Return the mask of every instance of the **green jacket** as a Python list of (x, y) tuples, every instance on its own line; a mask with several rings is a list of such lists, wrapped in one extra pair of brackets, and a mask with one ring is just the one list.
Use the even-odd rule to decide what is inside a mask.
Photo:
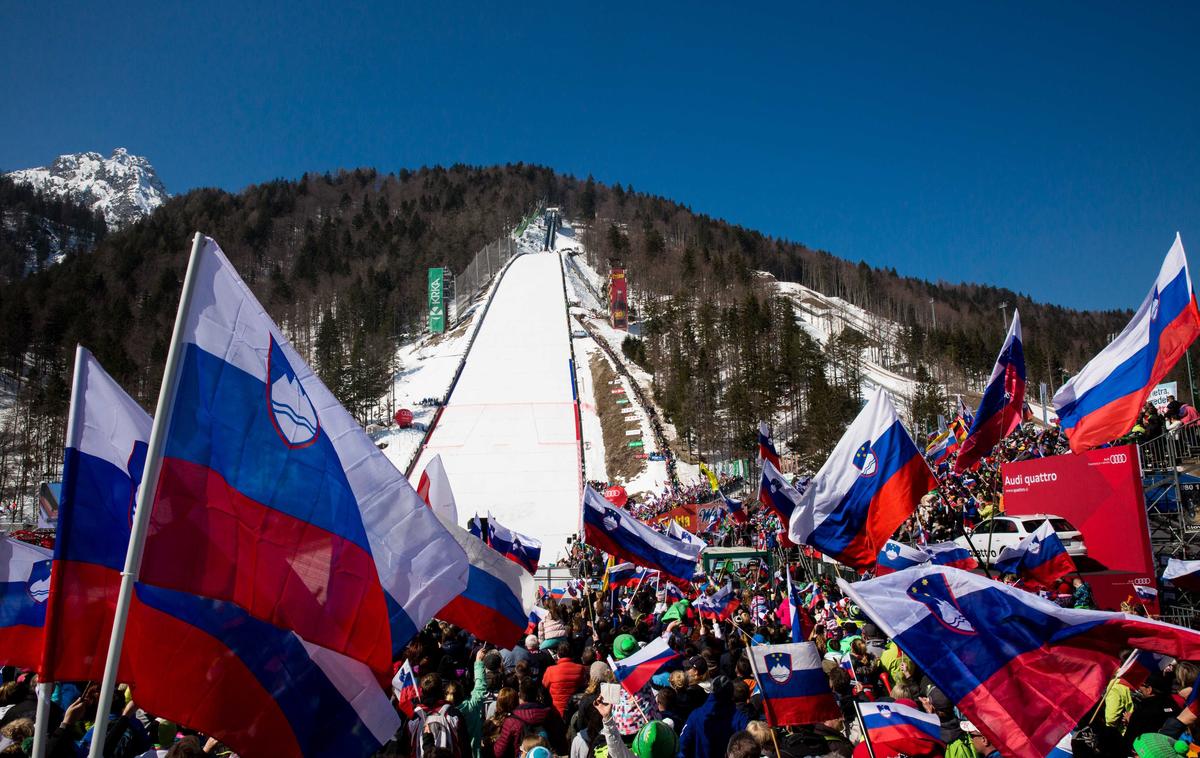
[(979, 758), (969, 735), (964, 734), (957, 739), (947, 744), (946, 749), (944, 754), (945, 758)]
[(464, 719), (470, 743), (472, 753), (475, 757), (479, 758), (481, 752), (483, 715), (482, 708), (487, 689), (484, 666), (482, 662), (477, 660), (474, 664), (474, 686), (464, 703), (458, 704), (458, 708)]

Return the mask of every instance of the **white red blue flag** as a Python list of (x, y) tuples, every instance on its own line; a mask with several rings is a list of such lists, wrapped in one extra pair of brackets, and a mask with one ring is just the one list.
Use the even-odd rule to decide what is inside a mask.
[(1028, 585), (1036, 587), (1052, 587), (1058, 579), (1077, 570), (1074, 563), (1050, 522), (1046, 520), (1034, 532), (1024, 539), (1015, 547), (1007, 547), (1002, 550), (995, 564), (996, 571), (1020, 576)]
[(610, 503), (591, 487), (585, 487), (582, 506), (585, 542), (624, 561), (628, 561), (647, 568), (660, 570), (666, 577), (689, 582), (695, 574), (697, 558), (700, 552), (699, 547), (672, 539), (656, 531)]
[(612, 588), (635, 587), (639, 586), (649, 578), (652, 582), (659, 572), (640, 568), (629, 562), (624, 562), (607, 568), (608, 587)]
[(130, 536), (136, 489), (141, 481), (152, 419), (104, 370), (87, 349), (78, 346), (69, 417), (52, 573), (54, 589), (46, 609), (46, 641), (39, 674), (47, 681), (101, 680)]
[(1131, 690), (1135, 690), (1146, 682), (1152, 674), (1161, 674), (1176, 661), (1173, 657), (1145, 651), (1134, 650), (1114, 675)]
[(468, 523), (468, 531), (475, 537), (483, 540), (488, 546), (524, 568), (532, 574), (536, 572), (539, 564), (542, 547), (540, 540), (516, 532), (505, 527), (489, 514), (487, 521), (487, 536), (483, 534), (482, 518), (475, 516)]
[(414, 706), (420, 695), (412, 667), (406, 658), (398, 668), (392, 680), (393, 692), (396, 698), (397, 706), (408, 718), (412, 718), (415, 710)]
[(167, 402), (165, 447), (141, 565), (142, 583), (236, 604), (253, 617), (368, 665), (384, 682), (392, 673), (392, 654), (466, 587), (468, 568), (464, 551), (403, 477), (304, 362), (262, 308), (214, 241), (205, 237), (188, 269), (191, 298), (183, 302), (176, 329), (182, 343), (171, 348), (179, 363), (174, 376), (163, 379), (175, 390)]
[(819, 652), (812, 641), (779, 645), (751, 645), (750, 650), (768, 724), (774, 727), (818, 723), (841, 716), (823, 669)]
[(665, 637), (660, 637), (649, 643), (636, 653), (620, 661), (609, 660), (610, 666), (618, 682), (629, 692), (635, 694), (645, 687), (655, 675), (671, 662), (679, 658), (680, 654), (673, 650)]
[(877, 576), (881, 576), (915, 566), (930, 561), (930, 555), (925, 552), (889, 539), (878, 554), (875, 572)]
[(1099, 446), (1125, 434), (1133, 427), (1153, 388), (1173, 367), (1200, 333), (1200, 318), (1181, 239), (1177, 234), (1152, 288), (1131, 320), (1120, 334), (1056, 393), (1053, 402), (1061, 426), (1067, 435), (1072, 451), (1078, 452)]
[(31, 669), (38, 666), (42, 656), (47, 601), (50, 596), (52, 551), (5, 536), (0, 536), (0, 663)]
[(1096, 703), (1119, 666), (1123, 649), (1139, 648), (1190, 660), (1200, 654), (1200, 632), (1129, 614), (1066, 609), (1035, 594), (958, 569), (928, 564), (853, 585), (840, 580), (839, 586), (930, 678), (1006, 757), (1043, 758)]
[(1026, 385), (1026, 374), (1019, 314), (1015, 309), (1012, 321), (966, 438), (962, 443), (953, 470), (959, 474), (971, 468), (990, 452), (1004, 438), (1020, 427), (1024, 417), (1024, 400)]
[(978, 567), (978, 563), (971, 551), (955, 542), (950, 541), (925, 545), (923, 549), (933, 564), (949, 566), (966, 570), (971, 570)]
[(536, 587), (532, 575), (522, 567), (491, 548), (459, 526), (443, 521), (444, 525), (465, 552), (469, 565), (468, 579), (464, 591), (453, 599), (435, 615), (439, 618), (452, 623), (481, 639), (503, 648), (511, 647), (523, 637), (536, 597)]
[(721, 620), (729, 618), (740, 605), (740, 600), (731, 583), (727, 584), (712, 595), (702, 595), (693, 602), (693, 607), (702, 618), (710, 620)]
[(1163, 580), (1171, 582), (1173, 586), (1186, 591), (1200, 592), (1200, 560), (1187, 561), (1169, 557), (1162, 576)]
[(439, 453), (434, 455), (428, 462), (419, 479), (416, 488), (418, 494), (440, 519), (446, 522), (457, 524), (458, 520), (456, 501), (449, 480)]
[(783, 524), (788, 524), (800, 502), (802, 495), (791, 485), (783, 474), (769, 461), (764, 460), (762, 464), (762, 471), (760, 479), (759, 500), (763, 505), (778, 516)]
[(938, 716), (901, 703), (893, 702), (863, 702), (857, 704), (866, 734), (876, 755), (882, 750), (889, 754), (918, 755), (940, 755), (945, 748), (945, 744), (941, 737), (940, 721)]
[(901, 423), (892, 402), (882, 389), (876, 388), (862, 410), (803, 494), (790, 520), (789, 535), (793, 542), (812, 546), (843, 564), (859, 569), (867, 569), (875, 565), (878, 553), (900, 524), (914, 512), (918, 500), (935, 487), (936, 482), (919, 450)]
[(307, 641), (292, 632), (255, 618), (237, 605), (162, 588), (136, 584), (121, 664), (135, 683), (139, 707), (216, 738), (240, 755), (265, 755), (304, 758), (311, 756), (372, 756), (393, 737), (401, 722), (380, 682), (379, 675), (363, 663)]
[(780, 458), (773, 444), (769, 427), (765, 421), (760, 421), (758, 428), (759, 461), (768, 461), (778, 470), (781, 465)]

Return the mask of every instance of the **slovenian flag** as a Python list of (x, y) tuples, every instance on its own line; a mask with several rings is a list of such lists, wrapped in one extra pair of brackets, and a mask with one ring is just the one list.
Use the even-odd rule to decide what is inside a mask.
[[(0, 660), (3, 664), (32, 669), (37, 667), (42, 657), (47, 600), (50, 594), (52, 551), (2, 535), (0, 539)], [(99, 630), (101, 635), (107, 638), (109, 630)]]
[(1171, 582), (1174, 587), (1191, 592), (1200, 592), (1200, 560), (1187, 561), (1169, 557), (1167, 564), (1162, 576), (1162, 580)]
[(941, 737), (940, 721), (938, 716), (898, 702), (862, 702), (857, 705), (867, 737), (875, 752), (884, 748), (888, 754), (919, 755), (940, 755), (945, 748), (945, 744)]
[(645, 525), (630, 514), (612, 505), (591, 487), (585, 487), (582, 506), (584, 539), (586, 543), (620, 559), (648, 568), (660, 570), (664, 575), (675, 580), (690, 581), (695, 573), (699, 547), (670, 538)]
[(409, 662), (406, 658), (398, 668), (392, 680), (392, 686), (398, 708), (410, 719), (414, 716), (414, 706), (420, 696), (420, 692), (415, 679), (414, 672)]
[(1123, 650), (1134, 647), (1188, 660), (1200, 655), (1200, 632), (1129, 614), (1067, 609), (1034, 594), (960, 569), (926, 565), (856, 584), (838, 581), (843, 592), (894, 641), (1003, 754), (1015, 758), (1043, 758), (1101, 698), (1120, 663)]
[(639, 568), (628, 562), (612, 566), (608, 570), (608, 584), (610, 588), (635, 587), (639, 585), (647, 579), (652, 579), (658, 572)]
[(1173, 367), (1200, 333), (1200, 315), (1190, 279), (1183, 245), (1177, 233), (1152, 288), (1131, 320), (1118, 336), (1055, 394), (1053, 402), (1061, 426), (1068, 436), (1071, 449), (1076, 453), (1099, 446), (1125, 434), (1133, 427), (1153, 388)]
[(1031, 586), (1052, 587), (1058, 579), (1076, 570), (1075, 565), (1048, 519), (1031, 534), (1025, 538), (1015, 547), (1007, 547), (1002, 550), (994, 566), (998, 572), (1019, 575)]
[(1133, 691), (1144, 684), (1152, 674), (1161, 674), (1176, 661), (1171, 656), (1159, 654), (1147, 651), (1134, 650), (1114, 676)]
[(693, 607), (702, 618), (710, 620), (721, 620), (729, 618), (740, 605), (740, 600), (731, 583), (727, 584), (711, 596), (700, 596), (693, 603)]
[(1014, 309), (1012, 321), (966, 438), (963, 442), (954, 466), (954, 472), (959, 474), (971, 468), (990, 452), (1004, 438), (1021, 426), (1023, 413), (1026, 377), (1019, 313)]
[(1134, 585), (1134, 591), (1135, 595), (1142, 603), (1156, 601), (1158, 597), (1158, 590), (1152, 587), (1141, 585)]
[(484, 537), (482, 520), (478, 515), (468, 521), (468, 531), (477, 538), (481, 539), (493, 549), (524, 568), (532, 574), (536, 572), (539, 564), (542, 546), (539, 540), (513, 531), (504, 526), (489, 514), (487, 518), (487, 535)]
[(156, 491), (139, 572), (142, 583), (237, 604), (254, 618), (368, 665), (385, 682), (392, 674), (393, 650), (406, 642), (467, 585), (468, 564), (463, 550), (404, 478), (295, 351), (240, 278), (215, 241), (200, 236), (187, 271), (161, 401), (165, 434), (161, 460), (149, 450), (144, 481)]
[(803, 642), (811, 635), (812, 628), (806, 617), (801, 611), (804, 605), (802, 597), (803, 590), (797, 591), (792, 585), (790, 569), (785, 568), (786, 584), (786, 595), (776, 611), (777, 616), (782, 624), (790, 630), (792, 642)]
[(758, 427), (759, 461), (769, 461), (778, 471), (781, 465), (779, 456), (774, 446), (772, 441), (769, 427), (765, 421), (760, 421)]
[(443, 524), (465, 552), (470, 566), (465, 590), (436, 614), (438, 618), (452, 623), (481, 639), (502, 648), (510, 647), (518, 642), (524, 635), (536, 597), (535, 583), (530, 573), (456, 525), (444, 521)]
[(778, 516), (783, 524), (789, 523), (801, 499), (801, 493), (796, 490), (770, 461), (763, 460), (759, 491), (759, 500), (765, 507)]
[(889, 539), (878, 554), (875, 574), (881, 576), (912, 567), (930, 561), (930, 555), (925, 552)]
[(790, 520), (789, 535), (793, 542), (812, 546), (843, 564), (862, 570), (874, 567), (878, 553), (900, 524), (914, 513), (918, 500), (936, 486), (936, 481), (912, 439), (902, 425), (891, 401), (882, 389), (876, 388), (863, 409), (834, 449), (832, 454), (808, 486)]
[(923, 549), (933, 564), (949, 566), (966, 570), (971, 570), (978, 567), (978, 562), (972, 553), (966, 548), (953, 541), (949, 541), (926, 545)]
[(88, 350), (77, 346), (52, 573), (54, 590), (46, 607), (46, 641), (39, 674), (46, 681), (101, 680), (103, 674), (119, 588), (129, 542), (137, 487), (141, 480), (152, 422), (150, 416), (108, 375)]
[(735, 523), (742, 524), (748, 523), (749, 518), (741, 501), (729, 497), (722, 494), (723, 508), (730, 516)]
[(635, 694), (644, 688), (657, 673), (674, 660), (681, 656), (670, 647), (665, 637), (660, 637), (651, 642), (636, 653), (620, 661), (608, 660), (616, 680), (631, 694)]
[(427, 463), (418, 481), (416, 489), (417, 493), (434, 512), (444, 521), (457, 524), (458, 520), (456, 501), (449, 480), (439, 453), (434, 455)]
[(822, 668), (821, 656), (813, 642), (802, 642), (779, 645), (751, 645), (750, 651), (768, 725), (776, 727), (817, 723), (841, 717), (827, 678)]

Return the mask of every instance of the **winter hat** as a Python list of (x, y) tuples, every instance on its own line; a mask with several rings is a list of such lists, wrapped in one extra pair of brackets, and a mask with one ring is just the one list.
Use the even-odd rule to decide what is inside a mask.
[(1133, 743), (1133, 749), (1138, 758), (1176, 758), (1175, 740), (1163, 734), (1157, 733), (1146, 733), (1136, 738)]
[(631, 747), (632, 751), (637, 758), (670, 758), (678, 754), (678, 742), (676, 734), (668, 725), (661, 721), (653, 721), (648, 723), (639, 730), (635, 737)]
[(635, 638), (629, 634), (621, 634), (615, 638), (613, 645), (613, 656), (617, 661), (622, 660), (639, 651), (639, 646)]
[(594, 681), (602, 681), (607, 675), (611, 673), (611, 669), (608, 664), (602, 661), (595, 661), (589, 668), (589, 678)]

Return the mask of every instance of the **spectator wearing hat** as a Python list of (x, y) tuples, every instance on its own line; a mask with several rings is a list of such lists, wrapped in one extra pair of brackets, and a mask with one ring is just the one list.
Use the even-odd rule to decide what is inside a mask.
[(1127, 755), (1132, 749), (1135, 738), (1145, 733), (1159, 731), (1167, 719), (1173, 717), (1178, 710), (1174, 699), (1171, 695), (1171, 682), (1167, 676), (1158, 672), (1152, 672), (1134, 694), (1134, 704), (1129, 716), (1126, 732)]
[(1177, 751), (1175, 739), (1164, 734), (1156, 733), (1148, 733), (1138, 736), (1132, 743), (1133, 752), (1139, 758), (1178, 758), (1179, 753), (1187, 751)]

